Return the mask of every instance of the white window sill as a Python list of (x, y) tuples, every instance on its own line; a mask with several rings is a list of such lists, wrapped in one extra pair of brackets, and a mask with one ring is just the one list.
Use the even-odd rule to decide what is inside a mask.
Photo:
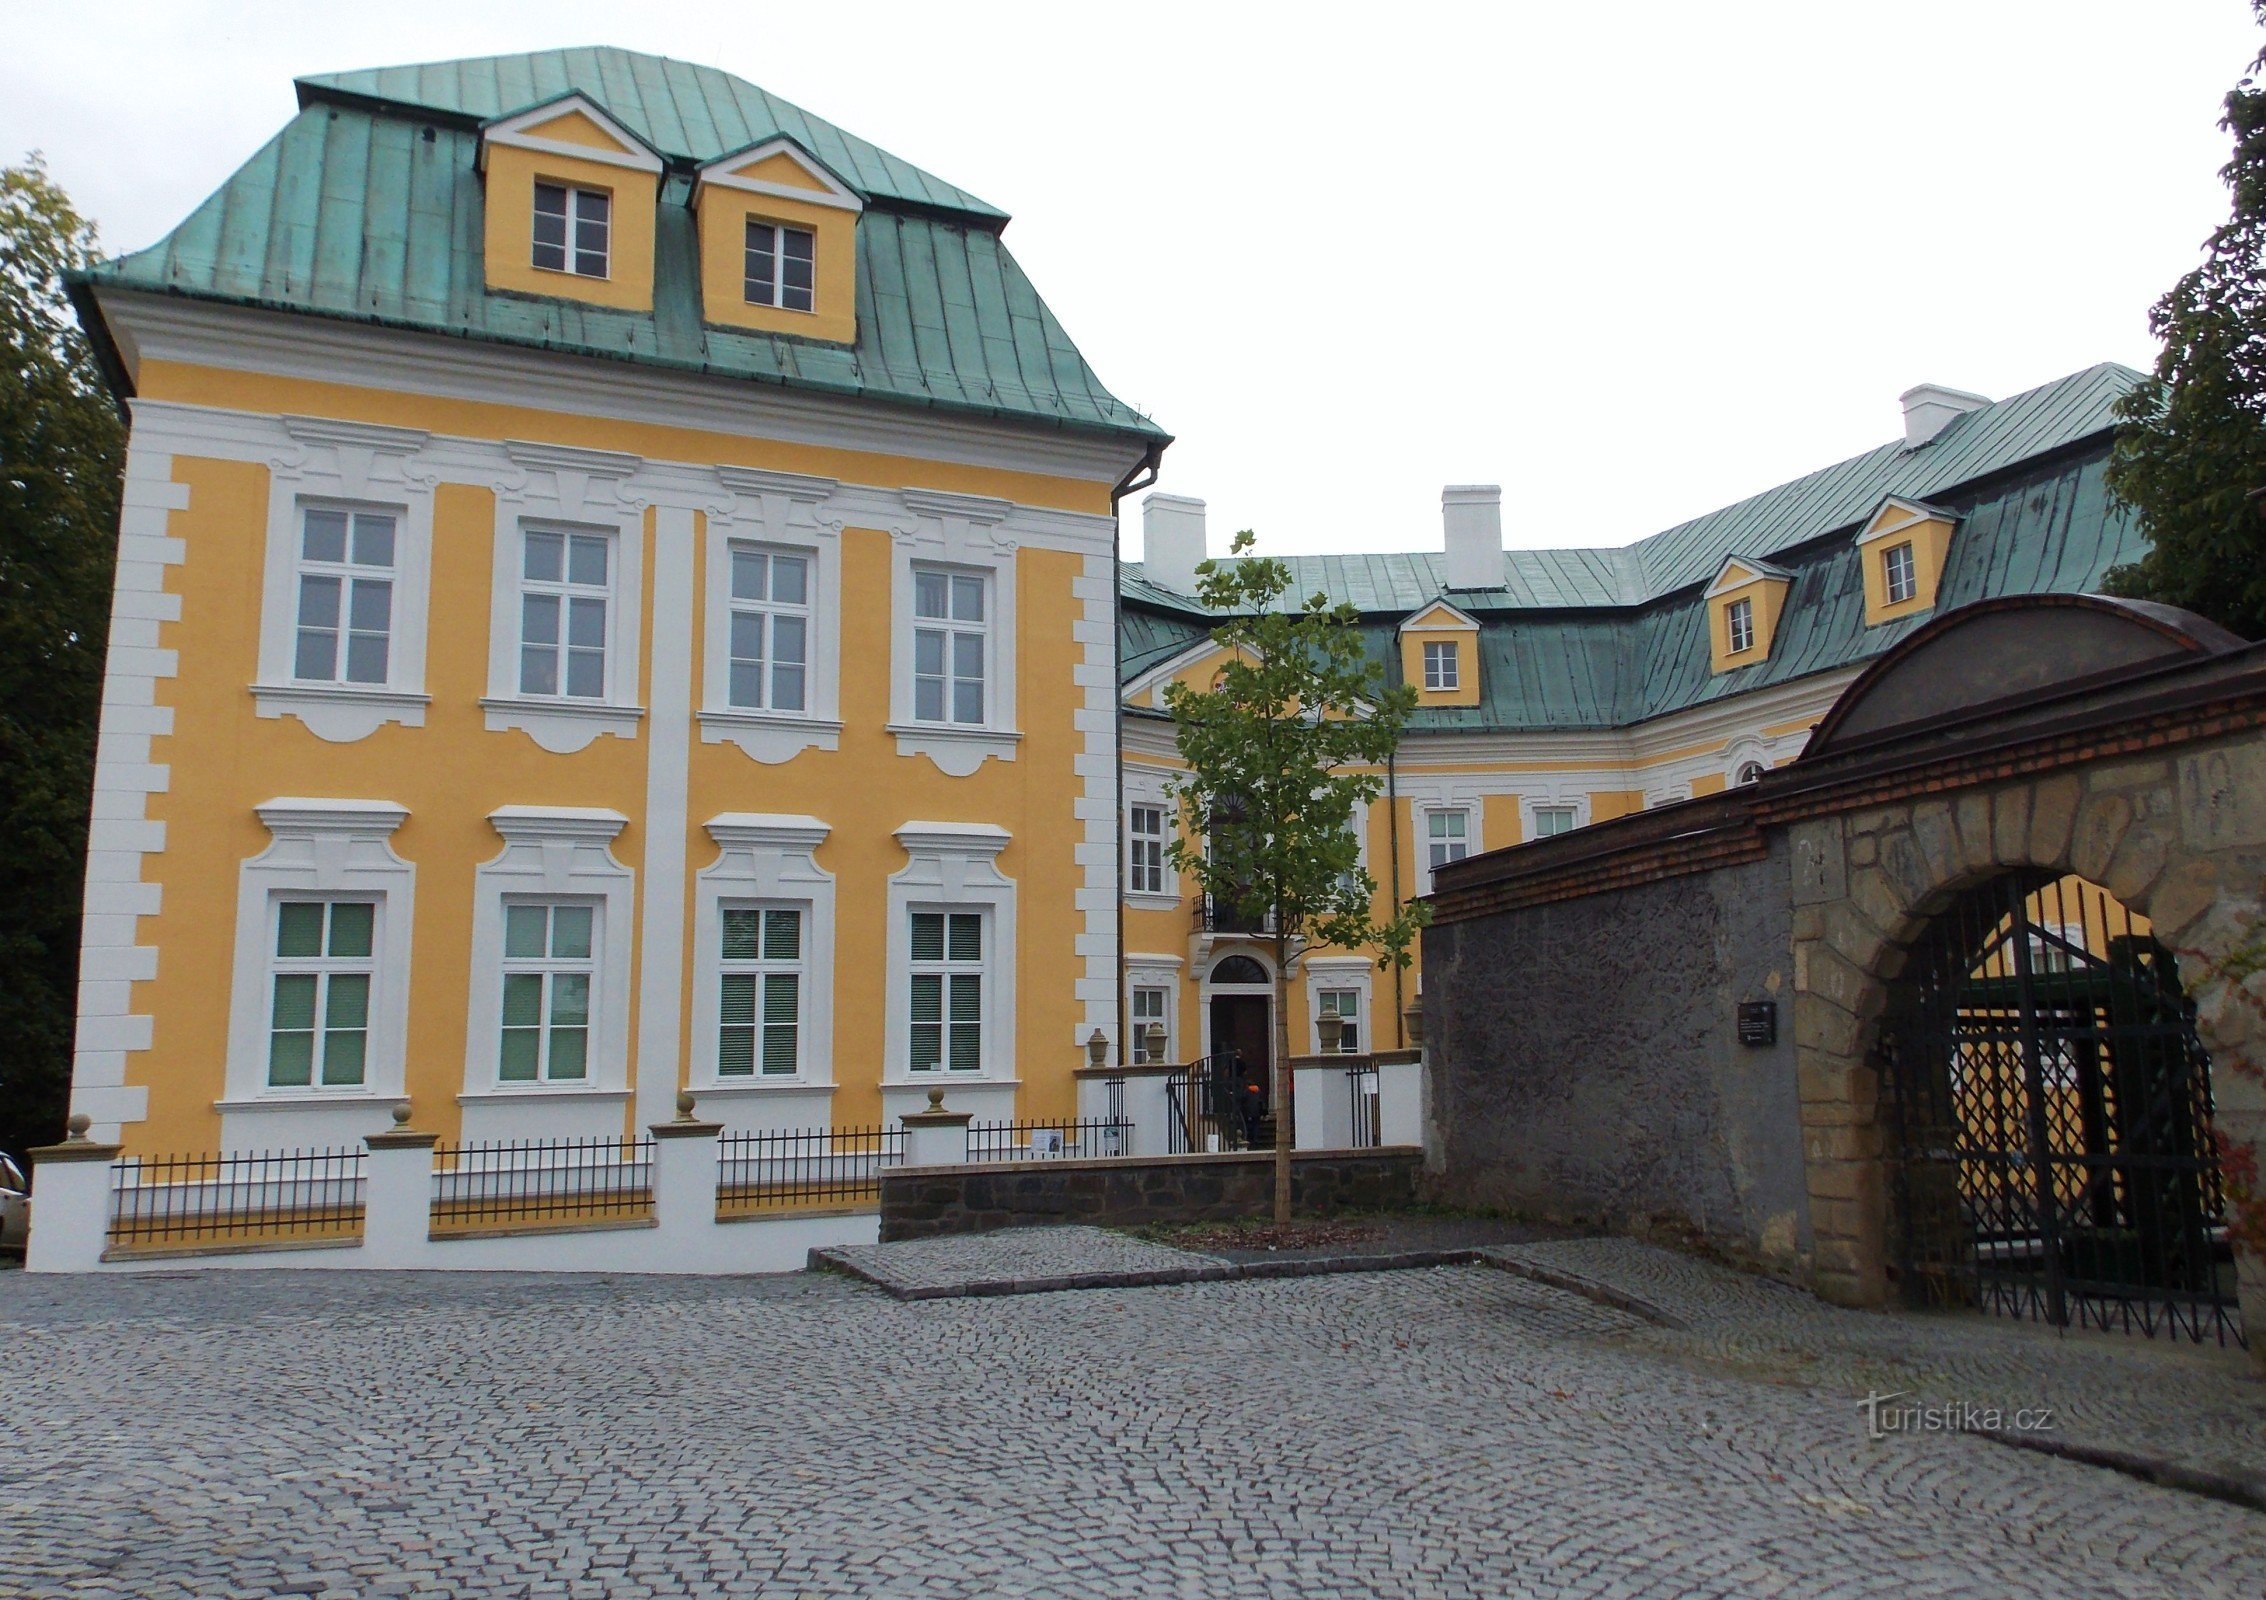
[(1176, 894), (1161, 894), (1142, 892), (1129, 892), (1124, 897), (1127, 906), (1135, 909), (1158, 911), (1176, 911), (1183, 905), (1183, 896)]
[(773, 765), (785, 762), (806, 749), (838, 750), (841, 721), (798, 714), (747, 709), (710, 707), (697, 712), (703, 743), (732, 743), (760, 764)]
[(456, 1099), (460, 1106), (494, 1105), (521, 1102), (533, 1099), (590, 1102), (628, 1100), (632, 1091), (627, 1088), (597, 1088), (580, 1085), (533, 1083), (458, 1093)]
[(1020, 1078), (988, 1076), (980, 1073), (938, 1073), (885, 1075), (880, 1086), (885, 1089), (951, 1087), (956, 1084), (976, 1087), (1017, 1088), (1024, 1082)]
[(788, 1078), (777, 1078), (766, 1081), (752, 1081), (744, 1079), (723, 1079), (691, 1085), (690, 1092), (699, 1098), (773, 1094), (816, 1094), (831, 1095), (837, 1091), (837, 1084)]
[(490, 696), (480, 699), (488, 731), (523, 730), (540, 747), (554, 754), (578, 752), (603, 735), (634, 739), (645, 711), (640, 707), (544, 698)]
[(889, 723), (886, 730), (895, 736), (900, 755), (925, 755), (948, 776), (965, 777), (974, 774), (986, 759), (1015, 760), (1015, 748), (1023, 736), (1019, 731), (944, 724)]
[(250, 687), (258, 716), (265, 718), (296, 716), (320, 739), (338, 744), (362, 740), (387, 723), (396, 722), (408, 727), (423, 727), (431, 697), (423, 693), (353, 685), (314, 683), (254, 683)]
[(314, 1091), (298, 1089), (220, 1099), (213, 1103), (216, 1110), (222, 1112), (313, 1110), (356, 1104), (391, 1105), (403, 1099), (400, 1091), (381, 1091), (364, 1086), (343, 1087)]

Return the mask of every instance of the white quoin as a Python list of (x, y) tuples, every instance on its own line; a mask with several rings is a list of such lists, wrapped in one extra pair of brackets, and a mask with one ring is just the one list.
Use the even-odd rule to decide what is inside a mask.
[(1196, 567), (1207, 558), (1206, 503), (1198, 498), (1159, 493), (1147, 496), (1143, 503), (1143, 576), (1152, 584), (1176, 593), (1194, 595), (1197, 586)]
[(1922, 384), (1906, 391), (1900, 397), (1905, 425), (1906, 449), (1915, 449), (1929, 442), (1956, 416), (1992, 404), (1989, 397), (1936, 384)]
[(1453, 589), (1498, 588), (1504, 583), (1503, 539), (1500, 485), (1449, 485), (1442, 492), (1446, 587)]

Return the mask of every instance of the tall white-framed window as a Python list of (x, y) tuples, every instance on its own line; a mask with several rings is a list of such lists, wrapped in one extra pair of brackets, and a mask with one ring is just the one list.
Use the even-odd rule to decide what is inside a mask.
[(1128, 1017), (1133, 1041), (1132, 1061), (1137, 1065), (1169, 1060), (1170, 1023), (1169, 1018), (1170, 989), (1163, 985), (1137, 984), (1130, 988)]
[(807, 710), (812, 600), (812, 558), (804, 552), (735, 543), (731, 551), (731, 579), (728, 702), (732, 708), (800, 714)]
[(1428, 871), (1434, 871), (1451, 862), (1465, 859), (1469, 852), (1470, 813), (1463, 809), (1434, 809), (1426, 813), (1426, 854)]
[(384, 687), (389, 679), (396, 573), (395, 564), (398, 515), (392, 511), (304, 503), (300, 508), (300, 542), (292, 676), (296, 682)]
[(1917, 586), (1914, 545), (1908, 541), (1889, 546), (1882, 553), (1885, 604), (1892, 605), (1908, 602), (1916, 596)]
[(805, 987), (806, 911), (802, 906), (724, 905), (719, 908), (717, 1077), (724, 1079), (793, 1077), (801, 1072), (802, 1010)]
[(814, 310), (815, 236), (811, 230), (750, 218), (746, 221), (743, 290), (746, 304), (804, 312)]
[(601, 279), (609, 277), (611, 195), (605, 190), (538, 180), (533, 187), (532, 265), (539, 269)]
[(980, 910), (913, 909), (909, 913), (908, 1069), (914, 1073), (978, 1073), (984, 1069), (985, 1018), (988, 971), (985, 960), (987, 915)]
[(228, 1148), (313, 1145), (347, 1141), (384, 1126), (381, 1102), (402, 1093), (415, 868), (394, 853), (389, 842), (408, 812), (394, 802), (279, 797), (254, 808), (272, 842), (241, 867), (229, 994), (229, 1033), (221, 1110), (223, 1139)]
[(1578, 810), (1576, 806), (1559, 804), (1540, 804), (1533, 808), (1535, 838), (1553, 837), (1573, 831), (1578, 824)]
[(1440, 641), (1424, 641), (1423, 648), (1424, 686), (1427, 691), (1453, 691), (1460, 687), (1459, 642), (1452, 640)]
[(1363, 1047), (1362, 990), (1350, 987), (1318, 989), (1316, 999), (1317, 1019), (1322, 1016), (1334, 1016), (1340, 1019), (1341, 1027), (1338, 1049), (1340, 1053), (1359, 1053)]
[(501, 1026), (496, 1075), (500, 1083), (581, 1083), (589, 1076), (593, 995), (598, 964), (597, 907), (585, 902), (525, 901), (506, 903), (500, 1006)]
[(1168, 893), (1166, 882), (1166, 808), (1157, 804), (1134, 803), (1128, 809), (1128, 856), (1127, 889), (1129, 894), (1162, 896)]
[(376, 973), (376, 903), (368, 899), (305, 899), (281, 898), (274, 903), (275, 924), (266, 1087), (273, 1089), (360, 1089), (366, 1083), (372, 994)]
[(913, 718), (918, 721), (980, 728), (986, 723), (988, 663), (990, 654), (990, 574), (934, 568), (916, 568), (914, 575), (913, 678)]
[(522, 533), (518, 693), (528, 697), (603, 701), (609, 693), (608, 659), (613, 605), (614, 537), (609, 533), (529, 526)]
[(1726, 609), (1727, 654), (1735, 655), (1750, 650), (1755, 642), (1753, 604), (1751, 598), (1743, 597), (1730, 602)]

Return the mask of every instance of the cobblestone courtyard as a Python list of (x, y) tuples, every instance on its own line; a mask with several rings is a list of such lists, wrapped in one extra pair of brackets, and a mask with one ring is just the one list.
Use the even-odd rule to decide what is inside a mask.
[(1970, 1436), (1866, 1437), (1858, 1411), (1811, 1372), (1772, 1373), (1785, 1330), (1682, 1336), (1508, 1271), (1467, 1267), (904, 1303), (842, 1277), (693, 1280), (235, 1273), (101, 1281), (0, 1274), (0, 1595), (133, 1597), (858, 1595), (1285, 1596), (2257, 1596), (2266, 1590), (2266, 1515)]

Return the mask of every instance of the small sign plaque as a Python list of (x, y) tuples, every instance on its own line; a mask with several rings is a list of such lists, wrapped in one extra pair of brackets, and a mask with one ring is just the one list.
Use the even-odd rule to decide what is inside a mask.
[(1742, 1045), (1756, 1047), (1772, 1045), (1777, 1041), (1777, 1007), (1775, 1001), (1765, 1000), (1739, 1003), (1737, 1013), (1738, 1038)]

